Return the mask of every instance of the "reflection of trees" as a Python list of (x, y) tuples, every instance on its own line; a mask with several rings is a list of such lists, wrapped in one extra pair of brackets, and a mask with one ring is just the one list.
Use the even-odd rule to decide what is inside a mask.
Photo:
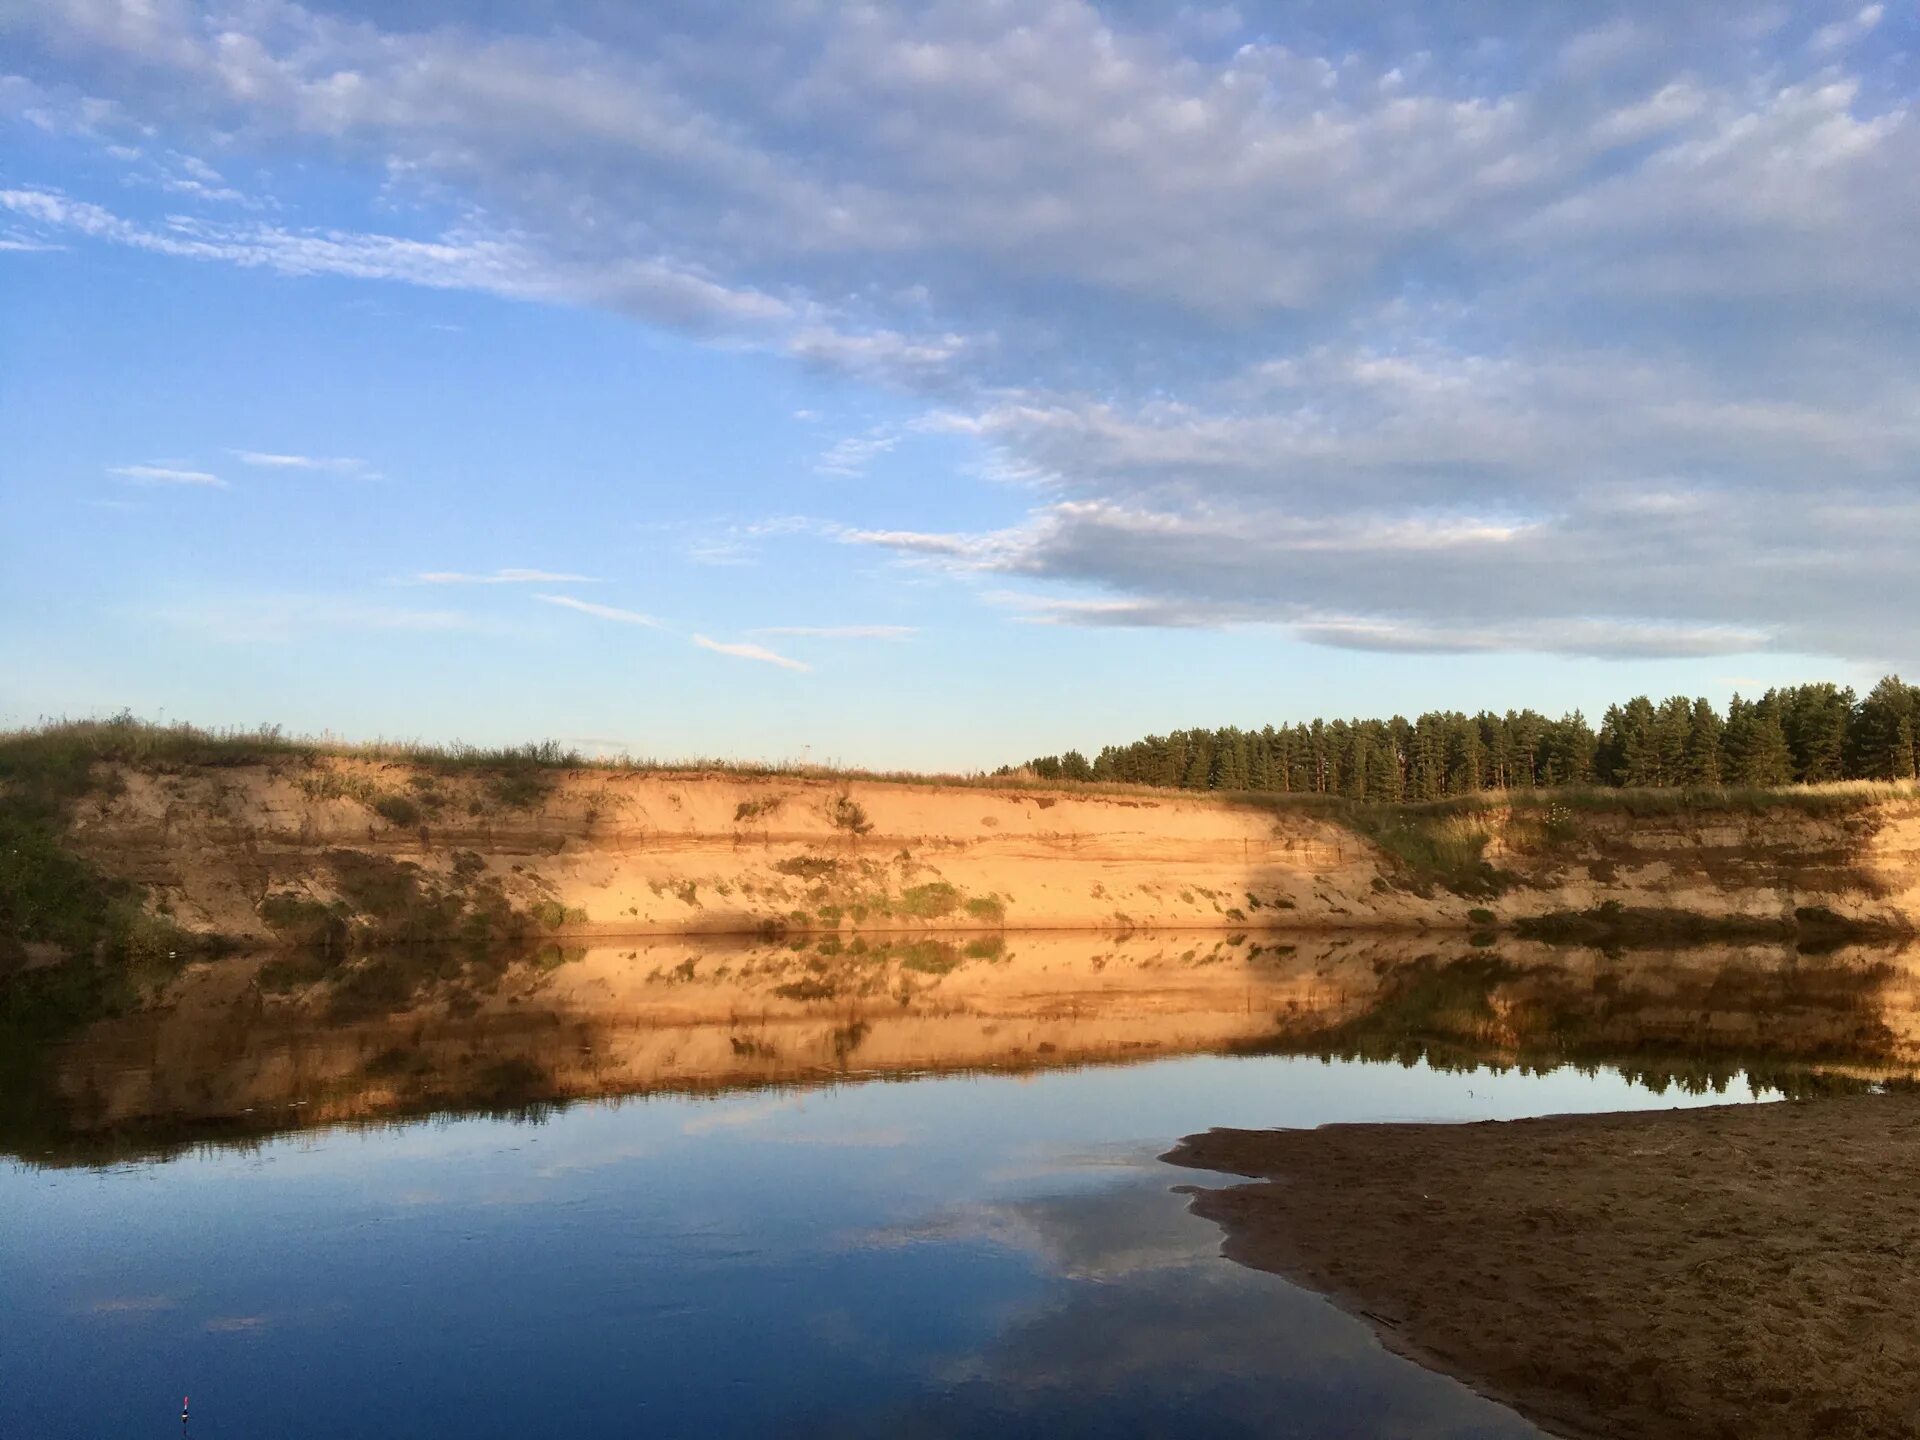
[(1266, 1039), (1233, 1045), (1216, 1029), (1192, 1043), (1155, 1044), (1172, 1023), (1157, 1003), (1105, 1031), (1096, 997), (1114, 994), (1111, 938), (1090, 942), (1053, 990), (1021, 996), (1012, 1025), (972, 1008), (970, 978), (1009, 963), (1004, 944), (973, 949), (928, 937), (887, 941), (673, 942), (623, 956), (633, 985), (616, 1004), (547, 999), (556, 972), (582, 958), (582, 951), (399, 946), (371, 954), (283, 952), (252, 972), (252, 986), (183, 1008), (151, 1002), (88, 962), (34, 969), (0, 981), (0, 1150), (34, 1163), (101, 1163), (325, 1125), (380, 1124), (479, 1113), (535, 1122), (576, 1099), (816, 1086), (847, 1078), (908, 1081), (928, 1073), (1039, 1071), (1118, 1063), (1199, 1048), (1475, 1072), (1611, 1071), (1655, 1093), (1725, 1094), (1741, 1081), (1792, 1097), (1833, 1093), (1866, 1083), (1831, 1071), (1885, 1074), (1906, 1057), (1888, 1023), (1907, 971), (1888, 962), (1699, 950), (1617, 955), (1459, 948), (1410, 957), (1406, 940), (1233, 946), (1223, 939), (1206, 953), (1153, 941), (1124, 972), (1154, 988), (1245, 970), (1190, 1002), (1211, 1023), (1224, 994), (1242, 1036), (1273, 1016)]
[(1857, 1091), (1872, 1083), (1864, 1078), (1820, 1071), (1817, 1066), (1885, 1067), (1896, 1059), (1896, 1039), (1885, 1020), (1884, 990), (1895, 969), (1887, 963), (1854, 966), (1792, 962), (1774, 967), (1734, 961), (1709, 969), (1695, 969), (1671, 954), (1635, 964), (1616, 963), (1589, 977), (1553, 964), (1517, 965), (1492, 954), (1448, 961), (1427, 957), (1387, 972), (1373, 1001), (1362, 1014), (1327, 1027), (1285, 1025), (1280, 1034), (1244, 1050), (1463, 1072), (1546, 1074), (1569, 1068), (1591, 1076), (1607, 1069), (1655, 1093), (1724, 1094), (1743, 1076), (1757, 1092), (1777, 1092), (1792, 1098)]

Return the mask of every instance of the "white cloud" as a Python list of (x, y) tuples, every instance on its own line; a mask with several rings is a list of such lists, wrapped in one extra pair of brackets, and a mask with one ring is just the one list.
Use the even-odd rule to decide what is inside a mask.
[(531, 598), (543, 603), (569, 609), (601, 619), (649, 628), (664, 628), (661, 621), (642, 613), (622, 608), (583, 600), (569, 596), (538, 593)]
[(255, 467), (365, 475), (367, 471), (366, 461), (349, 457), (322, 457), (243, 450), (234, 450), (232, 454), (244, 464)]
[(798, 672), (809, 672), (812, 667), (806, 664), (778, 654), (757, 644), (742, 642), (736, 643), (720, 642), (696, 633), (691, 639), (694, 644), (704, 649), (727, 656), (770, 664)]
[[(1295, 11), (1211, 13), (1203, 25), (1080, 0), (1014, 0), (1000, 6), (678, 8), (570, 15), (568, 30), (400, 29), (292, 2), (222, 10), (102, 1), (28, 8), (7, 23), (51, 74), (0, 83), (0, 94), (58, 130), (140, 149), (188, 182), (223, 187), (183, 157), (220, 143), (379, 160), (387, 191), (459, 220), (411, 235), (191, 216), (136, 218), (22, 180), (0, 194), (13, 245), (102, 243), (283, 274), (352, 276), (610, 310), (903, 387), (934, 409), (927, 421), (846, 437), (818, 457), (822, 474), (861, 475), (901, 434), (935, 429), (986, 452), (980, 472), (1027, 488), (1032, 512), (1010, 527), (942, 532), (905, 509), (814, 532), (880, 548), (969, 584), (996, 575), (1046, 593), (1035, 617), (1080, 623), (1277, 623), (1331, 644), (1684, 652), (1738, 643), (1920, 660), (1884, 599), (1907, 583), (1920, 530), (1907, 501), (1920, 455), (1919, 133), (1900, 12), (1851, 4), (1685, 6), (1630, 0), (1587, 6), (1349, 7), (1334, 42)], [(694, 542), (698, 560), (743, 563), (753, 538), (741, 530)]]
[(815, 461), (814, 468), (817, 473), (849, 478), (863, 475), (873, 460), (897, 446), (898, 436), (883, 432), (874, 432), (864, 435), (843, 438), (821, 454)]
[(211, 472), (165, 465), (141, 464), (111, 466), (108, 473), (136, 484), (155, 486), (173, 486), (219, 488), (229, 488), (227, 482)]
[(1885, 8), (1883, 4), (1876, 3), (1864, 7), (1848, 18), (1825, 25), (1816, 31), (1809, 43), (1811, 50), (1823, 54), (1842, 50), (1875, 30), (1884, 18)]

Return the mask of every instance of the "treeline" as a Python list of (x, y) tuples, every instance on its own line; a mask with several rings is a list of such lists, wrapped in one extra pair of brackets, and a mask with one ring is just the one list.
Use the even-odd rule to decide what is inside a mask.
[(1771, 690), (1756, 700), (1733, 697), (1724, 715), (1705, 699), (1639, 697), (1608, 709), (1596, 730), (1578, 710), (1554, 720), (1531, 710), (1475, 714), (1431, 712), (1416, 718), (1334, 720), (1252, 730), (1181, 730), (1103, 749), (1091, 760), (1079, 751), (1034, 759), (1024, 768), (1042, 778), (1117, 782), (1184, 789), (1327, 794), (1372, 801), (1422, 801), (1479, 792), (1575, 785), (1635, 787), (1772, 786), (1854, 779), (1911, 779), (1919, 766), (1920, 688), (1886, 677), (1866, 696), (1826, 683)]

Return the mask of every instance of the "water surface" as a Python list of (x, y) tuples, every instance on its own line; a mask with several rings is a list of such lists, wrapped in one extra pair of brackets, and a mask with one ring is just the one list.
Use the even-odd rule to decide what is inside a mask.
[[(1196, 1129), (1383, 1119), (1459, 1120), (1740, 1100), (1899, 1068), (1909, 969), (1901, 956), (1735, 953), (1602, 957), (1327, 941), (1251, 956), (1169, 938), (1009, 937), (1002, 951), (929, 972), (891, 958), (874, 994), (849, 993), (846, 968), (734, 946), (528, 958), (499, 969), (492, 988), (436, 971), (393, 1004), (341, 1007), (326, 977), (283, 988), (233, 982), (245, 967), (178, 979), (156, 1009), (100, 1020), (47, 1046), (30, 1094), (15, 1092), (0, 1181), (0, 1433), (75, 1436), (176, 1434), (180, 1395), (192, 1394), (194, 1436), (1168, 1434), (1448, 1437), (1533, 1435), (1513, 1414), (1380, 1349), (1363, 1324), (1281, 1281), (1221, 1261), (1215, 1227), (1189, 1216), (1178, 1188), (1201, 1179), (1154, 1157)], [(800, 972), (837, 993), (773, 996)]]

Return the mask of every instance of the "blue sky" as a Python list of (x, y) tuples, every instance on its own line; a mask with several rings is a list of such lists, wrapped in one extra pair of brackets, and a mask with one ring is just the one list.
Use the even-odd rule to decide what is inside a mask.
[(566, 741), (637, 752), (963, 769), (1175, 727), (1455, 707), (1596, 708), (1637, 691), (1708, 693), (1920, 667), (1909, 605), (1920, 533), (1920, 175), (1913, 6), (1459, 5), (1164, 6), (1043, 0), (889, 6), (121, 4), (0, 2), (0, 641), (0, 722), (109, 710), (367, 736)]

